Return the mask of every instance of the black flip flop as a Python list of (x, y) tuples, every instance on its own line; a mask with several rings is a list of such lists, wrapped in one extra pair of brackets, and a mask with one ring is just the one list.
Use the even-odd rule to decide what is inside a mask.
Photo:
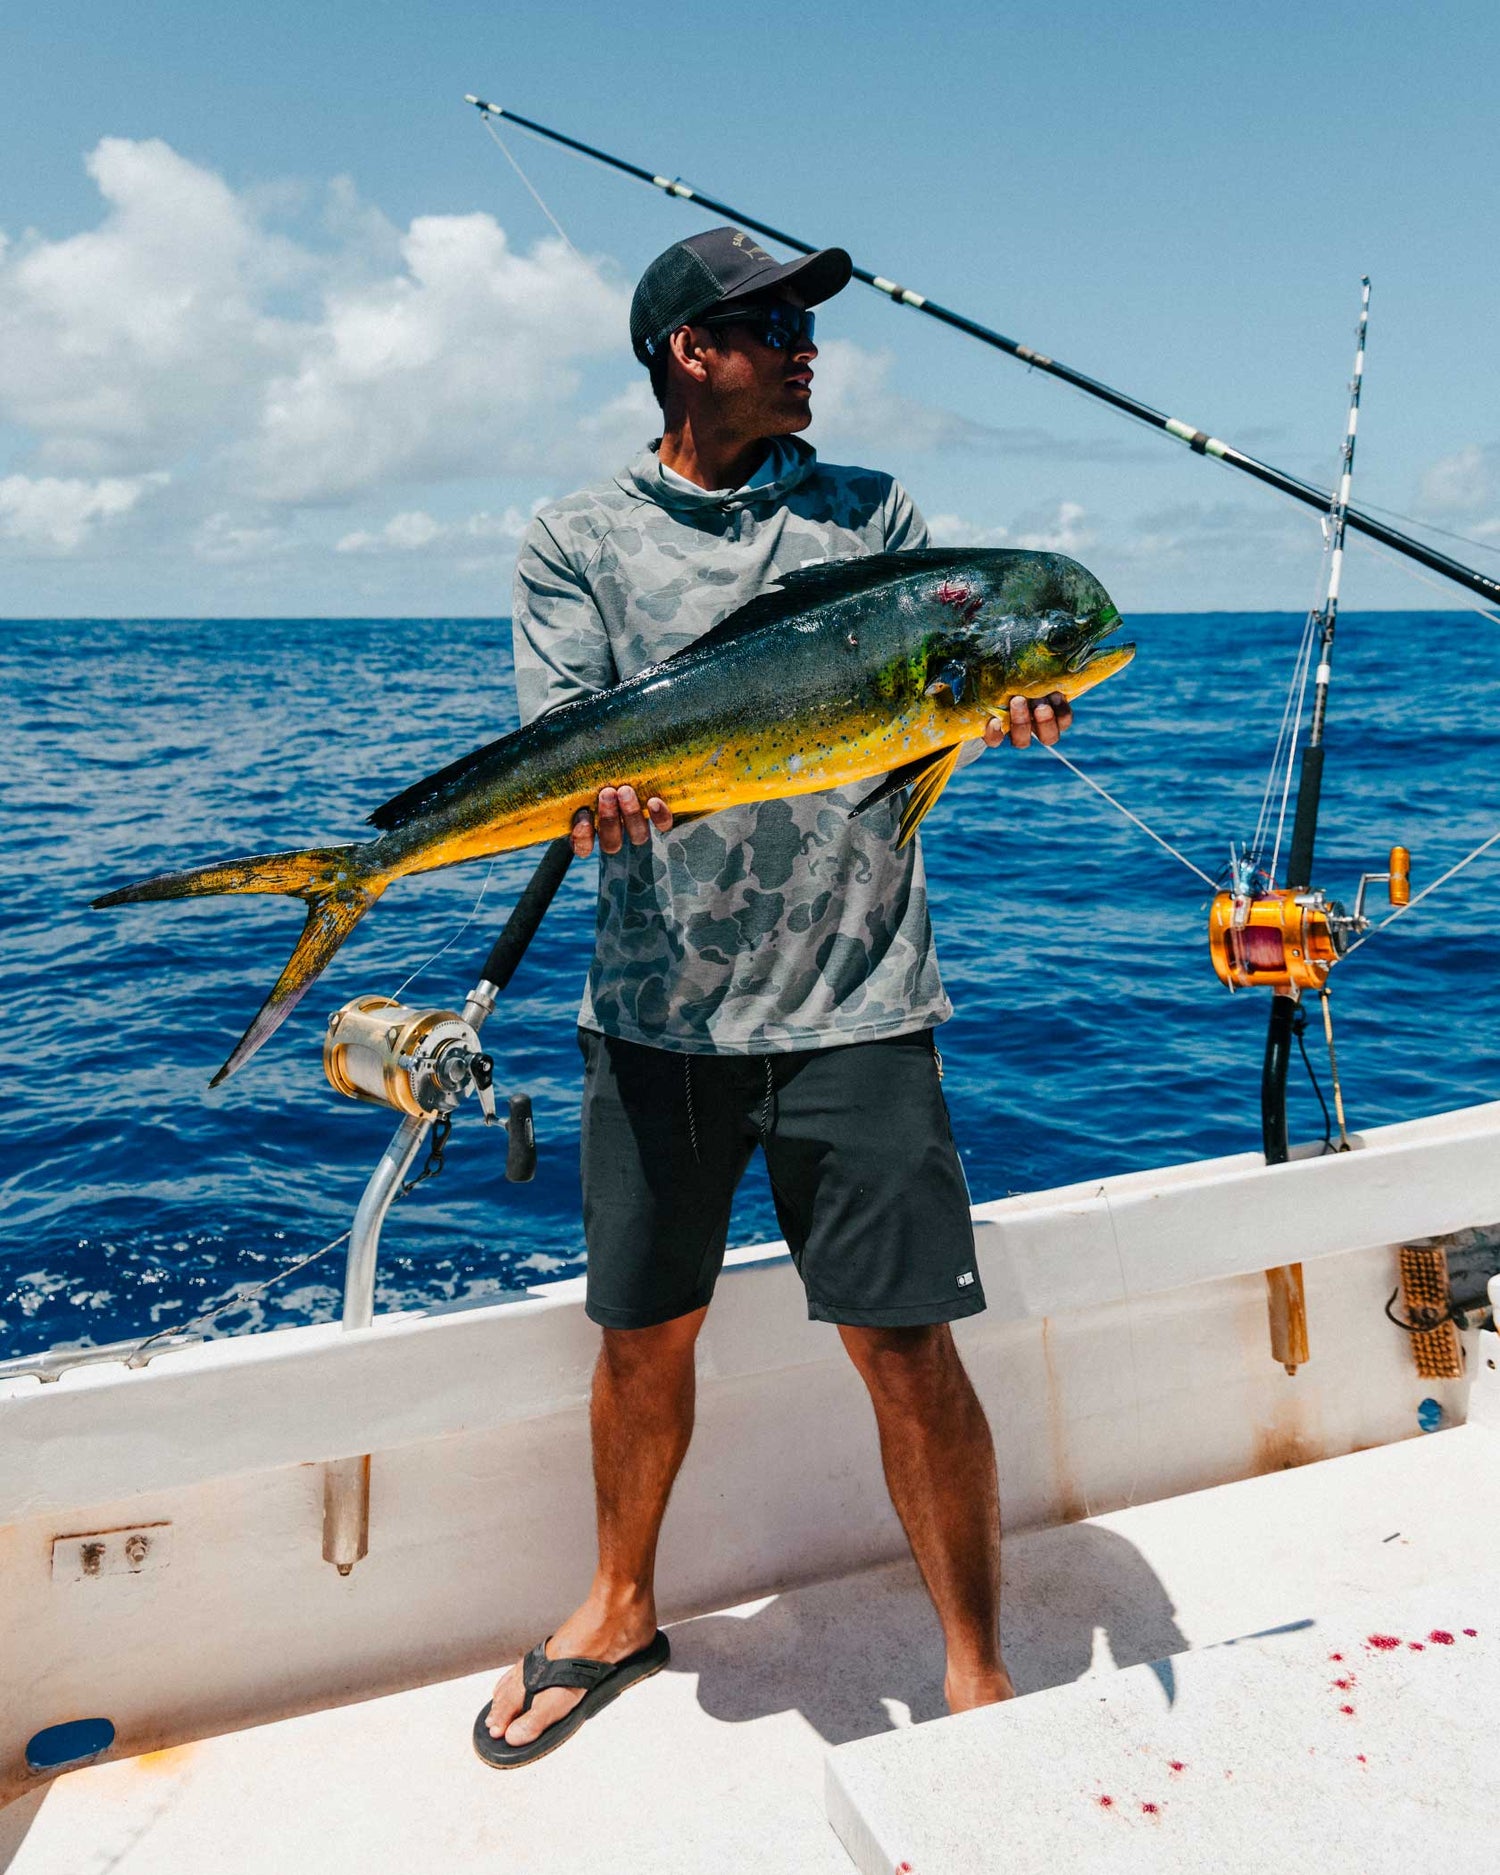
[(530, 1649), (523, 1662), (523, 1683), (527, 1693), (520, 1713), (528, 1712), (537, 1693), (549, 1687), (586, 1688), (583, 1699), (568, 1713), (528, 1744), (516, 1746), (491, 1736), (486, 1725), (492, 1703), (487, 1702), (474, 1723), (473, 1742), (477, 1755), (493, 1768), (516, 1768), (535, 1761), (560, 1746), (586, 1721), (633, 1684), (658, 1672), (669, 1662), (670, 1646), (666, 1634), (659, 1629), (649, 1644), (616, 1663), (580, 1657), (548, 1658), (545, 1641)]

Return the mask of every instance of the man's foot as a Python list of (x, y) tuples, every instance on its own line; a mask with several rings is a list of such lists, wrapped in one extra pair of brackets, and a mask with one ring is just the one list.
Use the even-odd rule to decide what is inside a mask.
[(1015, 1698), (1016, 1691), (1008, 1673), (1002, 1664), (998, 1668), (960, 1675), (950, 1670), (945, 1679), (945, 1697), (950, 1713), (956, 1713)]
[[(656, 1631), (655, 1609), (650, 1602), (635, 1602), (605, 1613), (591, 1600), (569, 1617), (546, 1642), (548, 1658), (574, 1656), (616, 1662), (648, 1645)], [(529, 1711), (521, 1713), (525, 1693), (519, 1660), (501, 1676), (494, 1691), (487, 1729), (491, 1736), (517, 1746), (530, 1743), (574, 1708), (584, 1696), (584, 1689), (549, 1687), (538, 1693)]]

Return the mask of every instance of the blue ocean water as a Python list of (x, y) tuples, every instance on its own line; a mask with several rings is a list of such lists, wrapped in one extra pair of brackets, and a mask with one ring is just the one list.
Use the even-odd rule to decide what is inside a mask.
[[(484, 864), (400, 883), (359, 928), (297, 1014), (243, 1074), (213, 1094), (206, 1083), (285, 961), (303, 914), (286, 900), (235, 899), (89, 912), (99, 890), (196, 859), (359, 837), (364, 813), (399, 787), (514, 724), (506, 621), (446, 621), (29, 622), (0, 625), (0, 676), (6, 701), (4, 862), (7, 1109), (0, 1147), (0, 1355), (143, 1334), (188, 1317), (241, 1282), (259, 1280), (342, 1229), (393, 1126), (390, 1115), (338, 1099), (323, 1081), (319, 1048), (327, 1013), (357, 992), (391, 992), (472, 915)], [(958, 1014), (939, 1034), (954, 1124), (975, 1199), (1256, 1146), (1264, 997), (1226, 994), (1211, 973), (1203, 937), (1207, 890), (1042, 751), (1001, 750), (961, 773), (924, 833), (942, 970)], [(1344, 898), (1396, 839), (1412, 847), (1418, 887), (1500, 825), (1500, 670), (1490, 629), (1464, 614), (1346, 614), (1341, 625), (1318, 874)], [(393, 1211), (382, 1247), (379, 1308), (513, 1291), (580, 1266), (575, 1015), (592, 929), (593, 864), (576, 867), (488, 1031), (504, 1085), (533, 1093), (541, 1168), (529, 1187), (503, 1181), (504, 1142), (465, 1107), (442, 1174)], [(1081, 706), (1067, 752), (1212, 874), (1253, 821), (1301, 618), (1285, 615), (1179, 615), (1132, 620), (1139, 655), (1131, 669)], [(1352, 1126), (1368, 1126), (1500, 1096), (1500, 988), (1494, 967), (1499, 849), (1341, 967), (1334, 980), (1340, 1056)], [(535, 857), (496, 861), (478, 917), (412, 987), (407, 1000), (458, 1003)], [(337, 1311), (339, 1254), (222, 1319), (219, 1333), (325, 1318)], [(769, 1194), (757, 1165), (735, 1210), (735, 1242), (776, 1235)], [(1294, 1134), (1320, 1135), (1319, 1113), (1300, 1073), (1294, 1081)]]

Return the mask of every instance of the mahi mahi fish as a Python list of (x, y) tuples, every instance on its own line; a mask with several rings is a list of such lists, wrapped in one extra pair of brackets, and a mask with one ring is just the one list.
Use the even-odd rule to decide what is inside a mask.
[(957, 767), (962, 743), (977, 738), (1012, 696), (1079, 695), (1127, 664), (1134, 646), (1101, 647), (1121, 618), (1098, 580), (1066, 556), (1032, 551), (944, 549), (893, 553), (814, 565), (790, 573), (684, 649), (615, 686), (564, 705), (405, 789), (368, 816), (378, 835), (363, 842), (230, 859), (159, 875), (101, 896), (95, 906), (235, 893), (284, 893), (308, 905), (305, 927), (279, 980), (211, 1084), (237, 1071), (280, 1026), (369, 907), (398, 878), (541, 843), (567, 834), (579, 809), (592, 806), (602, 788), (630, 780), (643, 800), (660, 795), (680, 821), (740, 805), (885, 779), (854, 811), (908, 790), (898, 840), (909, 840)]

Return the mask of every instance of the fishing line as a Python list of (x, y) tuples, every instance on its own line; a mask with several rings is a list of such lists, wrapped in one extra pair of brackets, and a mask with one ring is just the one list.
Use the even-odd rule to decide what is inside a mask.
[[(1362, 544), (1366, 549), (1389, 559), (1414, 579), (1442, 593), (1448, 594), (1448, 583), (1419, 570), (1408, 558), (1392, 551), (1365, 534)], [(1500, 616), (1472, 598), (1460, 596), (1459, 603), (1476, 613), (1491, 624), (1500, 625)], [(1292, 497), (1269, 485), (1284, 502), (1301, 512), (1300, 504)]]
[(492, 877), (497, 856), (492, 856), (475, 902), (468, 916), (447, 941), (412, 972), (398, 987), (389, 1000), (393, 1003), (398, 1002), (404, 990), (434, 962), (450, 949), (475, 920), (481, 908)]
[(1500, 545), (1493, 541), (1486, 541), (1445, 528), (1432, 521), (1413, 516), (1368, 501), (1363, 505), (1372, 511), (1390, 516), (1426, 530), (1469, 545), (1487, 553), (1500, 554)]
[(1399, 907), (1353, 943), (1344, 954), (1345, 959), (1378, 932), (1383, 930), (1410, 911), (1445, 883), (1500, 841), (1500, 832), (1498, 830), (1412, 898), (1407, 905)]
[[(1325, 620), (1333, 545), (1332, 532), (1326, 521), (1322, 524), (1325, 549), (1318, 572), (1314, 601), (1306, 618), (1303, 637), (1289, 692), (1289, 737), (1270, 876), (1273, 887), (1278, 876), (1280, 855), (1305, 706), (1306, 690), (1313, 652)], [(1254, 857), (1259, 860), (1259, 846)]]
[(233, 1293), (185, 1323), (166, 1326), (143, 1338), (123, 1360), (126, 1367), (144, 1366), (143, 1354), (155, 1343), (169, 1336), (185, 1334), (210, 1323), (226, 1312), (258, 1300), (275, 1284), (305, 1268), (348, 1240), (352, 1233), (350, 1228), (309, 1254), (277, 1271), (263, 1281), (236, 1289)]
[[(1297, 675), (1303, 654), (1300, 646), (1293, 668), (1292, 678), (1284, 698), (1282, 713), (1267, 772), (1250, 851), (1258, 863), (1262, 852), (1268, 827), (1276, 777), (1280, 772), (1293, 709), (1297, 694)], [(1302, 647), (1306, 645), (1309, 633), (1305, 620)]]
[(1306, 682), (1315, 635), (1315, 608), (1307, 614), (1270, 761), (1250, 853), (1257, 867), (1263, 853), (1277, 776), (1284, 773), (1270, 880), (1275, 880), (1305, 695)]
[(1208, 886), (1211, 891), (1218, 891), (1217, 882), (1190, 860), (1161, 835), (1156, 832), (1112, 794), (1080, 769), (1054, 745), (1042, 743), (1042, 747), (1146, 834), (1174, 858)]
[[(1325, 516), (1318, 517), (1325, 549), (1316, 579), (1313, 602), (1304, 621), (1303, 632), (1267, 774), (1251, 852), (1258, 864), (1269, 825), (1270, 809), (1278, 775), (1283, 776), (1275, 845), (1270, 875), (1273, 881), (1276, 876), (1293, 776), (1312, 650), (1316, 635), (1316, 614), (1322, 606), (1332, 540)], [(1063, 388), (1085, 404), (1093, 401), (1087, 394), (1063, 380)], [(1273, 491), (1301, 515), (1305, 513), (1300, 503), (1272, 485)], [(1128, 411), (1122, 413), (1143, 430), (1155, 427)]]
[(1272, 884), (1277, 879), (1288, 804), (1292, 786), (1301, 727), (1304, 714), (1306, 688), (1315, 638), (1314, 617), (1310, 615), (1298, 668), (1294, 673), (1295, 703), (1290, 710), (1290, 731), (1287, 743), (1285, 770), (1277, 820), (1275, 841), (1270, 870)]
[(489, 113), (480, 113), (486, 129), (549, 222), (572, 253), (582, 261), (583, 257), (509, 148), (494, 128)]
[[(1446, 594), (1447, 590), (1446, 584), (1431, 576), (1421, 572), (1400, 557), (1374, 542), (1366, 542), (1371, 550), (1388, 558), (1402, 570), (1421, 583)], [(1459, 602), (1492, 624), (1500, 625), (1500, 616), (1471, 598), (1462, 598)]]

